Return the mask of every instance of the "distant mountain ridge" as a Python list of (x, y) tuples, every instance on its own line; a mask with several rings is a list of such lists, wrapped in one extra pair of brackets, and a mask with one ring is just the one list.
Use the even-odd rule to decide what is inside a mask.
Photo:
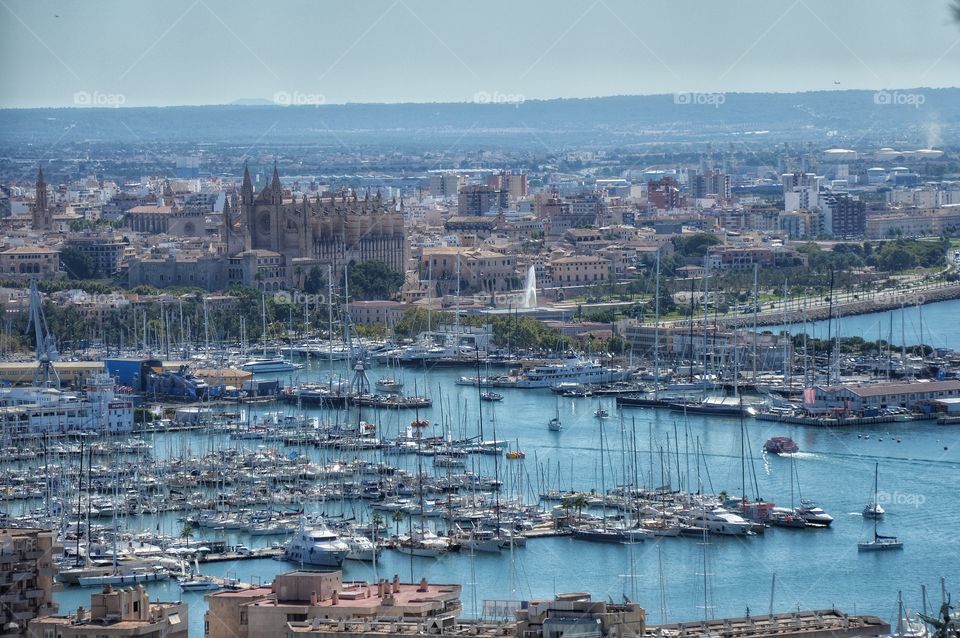
[(851, 90), (792, 93), (696, 93), (477, 103), (415, 103), (282, 106), (255, 97), (220, 106), (10, 109), (0, 110), (0, 145), (50, 144), (56, 141), (102, 143), (134, 141), (146, 143), (222, 142), (274, 144), (333, 143), (337, 138), (367, 145), (378, 141), (427, 145), (457, 138), (465, 146), (555, 145), (590, 145), (608, 147), (656, 141), (723, 141), (728, 137), (756, 134), (787, 140), (857, 140), (921, 143), (955, 140), (960, 121), (960, 88), (935, 89), (921, 88), (883, 91)]

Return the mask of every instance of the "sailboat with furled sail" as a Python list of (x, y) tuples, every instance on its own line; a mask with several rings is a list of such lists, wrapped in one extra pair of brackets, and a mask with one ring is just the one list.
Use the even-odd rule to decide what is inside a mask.
[[(858, 544), (858, 551), (886, 551), (903, 549), (903, 543), (895, 536), (887, 536), (878, 534), (877, 523), (882, 515), (867, 516), (865, 509), (864, 516), (873, 520), (873, 540), (860, 542)], [(878, 509), (882, 512), (878, 502), (878, 471), (879, 463), (875, 464), (875, 483), (874, 498), (872, 504), (867, 507), (868, 511), (871, 506)]]

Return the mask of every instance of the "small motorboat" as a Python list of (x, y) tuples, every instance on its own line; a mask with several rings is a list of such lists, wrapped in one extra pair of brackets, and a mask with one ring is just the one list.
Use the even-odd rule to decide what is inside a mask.
[(387, 378), (381, 378), (376, 383), (376, 388), (382, 392), (391, 393), (399, 393), (403, 387), (403, 383), (395, 379)]
[(517, 450), (510, 450), (505, 453), (505, 457), (510, 460), (520, 460), (525, 459), (525, 453), (521, 451)]
[(594, 412), (594, 416), (601, 419), (609, 418), (609, 412), (605, 409), (599, 406)]
[(496, 392), (488, 391), (480, 394), (480, 398), (485, 401), (493, 402), (502, 401), (504, 396)]
[(797, 453), (801, 450), (798, 445), (789, 437), (781, 436), (777, 436), (767, 440), (764, 445), (764, 451), (768, 453), (780, 455)]
[(555, 417), (550, 419), (548, 423), (548, 428), (550, 431), (557, 432), (562, 431), (563, 427), (559, 417)]
[(430, 424), (429, 420), (425, 419), (417, 419), (411, 422), (411, 427), (416, 428), (427, 428)]
[(212, 591), (221, 589), (221, 585), (209, 576), (197, 575), (187, 579), (180, 580), (179, 584), (181, 591), (185, 592), (194, 591)]

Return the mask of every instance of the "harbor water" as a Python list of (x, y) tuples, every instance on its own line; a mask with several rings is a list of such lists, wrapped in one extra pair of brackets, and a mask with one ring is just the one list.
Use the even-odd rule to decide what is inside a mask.
[[(343, 568), (346, 580), (375, 580), (377, 576), (462, 584), (465, 615), (480, 616), (483, 600), (526, 600), (571, 591), (589, 591), (596, 599), (635, 600), (647, 609), (648, 622), (677, 621), (767, 612), (772, 600), (773, 611), (838, 607), (850, 612), (877, 614), (888, 621), (895, 615), (898, 589), (911, 609), (919, 609), (921, 583), (934, 590), (940, 575), (955, 586), (960, 580), (960, 496), (960, 428), (922, 421), (833, 429), (679, 413), (656, 409), (617, 409), (613, 398), (561, 398), (558, 403), (563, 432), (548, 431), (547, 423), (558, 408), (555, 395), (548, 390), (497, 389), (504, 397), (500, 403), (480, 403), (476, 387), (455, 384), (459, 376), (477, 374), (474, 368), (390, 370), (374, 366), (367, 371), (371, 382), (383, 374), (401, 379), (406, 390), (430, 395), (434, 405), (418, 414), (430, 421), (431, 436), (450, 430), (454, 438), (481, 436), (485, 439), (499, 438), (527, 455), (523, 460), (475, 456), (467, 463), (504, 481), (501, 497), (537, 502), (538, 493), (550, 490), (596, 490), (627, 484), (739, 495), (743, 492), (788, 507), (802, 497), (814, 500), (836, 519), (827, 529), (769, 528), (764, 535), (702, 538), (678, 537), (627, 545), (595, 544), (566, 536), (530, 539), (525, 546), (495, 554), (450, 553), (437, 558), (413, 558), (386, 549), (375, 566), (348, 561)], [(230, 447), (280, 446), (283, 455), (292, 452), (281, 443), (232, 440), (225, 434), (173, 432), (146, 435), (156, 458), (185, 455), (199, 457), (209, 450)], [(960, 300), (922, 308), (925, 343), (960, 349)], [(268, 558), (200, 564), (202, 573), (262, 584), (297, 566)], [(896, 535), (905, 545), (899, 552), (857, 552), (857, 542), (873, 538), (873, 524), (860, 514), (873, 495), (874, 466), (878, 462), (880, 498), (887, 513), (879, 533)], [(175, 580), (146, 585), (152, 599), (188, 601), (192, 636), (203, 636), (203, 593), (181, 593)], [(839, 333), (872, 339), (888, 337), (890, 312), (841, 319)], [(375, 422), (381, 436), (396, 436), (414, 419), (413, 411), (363, 411), (363, 419)], [(363, 501), (305, 503), (306, 511), (370, 520)], [(178, 512), (127, 519), (127, 528), (179, 533)], [(198, 528), (194, 540), (222, 540), (258, 548), (279, 539)], [(762, 445), (771, 436), (791, 436), (802, 450), (791, 458), (764, 455)], [(89, 604), (90, 588), (66, 587), (55, 595), (64, 613)], [(286, 383), (316, 380), (329, 374), (329, 363), (313, 360), (292, 375), (274, 375)], [(429, 457), (411, 455), (382, 458), (415, 474), (419, 462), (425, 471), (442, 477), (449, 470), (433, 466)], [(304, 452), (318, 463), (344, 457), (382, 460), (378, 451), (345, 452), (308, 448)], [(919, 309), (903, 310), (908, 344), (920, 341)], [(330, 421), (344, 414), (307, 407), (304, 411)], [(297, 407), (278, 404), (257, 409), (298, 413)], [(900, 315), (894, 311), (894, 343), (900, 344)], [(332, 364), (348, 381), (352, 374), (341, 362)], [(599, 405), (610, 411), (608, 420), (593, 416)], [(826, 337), (825, 322), (818, 322), (812, 335)]]

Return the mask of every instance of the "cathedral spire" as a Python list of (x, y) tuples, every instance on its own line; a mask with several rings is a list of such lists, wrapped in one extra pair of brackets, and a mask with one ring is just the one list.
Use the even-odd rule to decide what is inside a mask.
[(272, 195), (275, 203), (282, 203), (282, 185), (279, 176), (276, 159), (275, 161), (271, 187)]
[(245, 205), (252, 204), (254, 196), (252, 182), (247, 163), (245, 160), (243, 178), (241, 190), (241, 202)]

